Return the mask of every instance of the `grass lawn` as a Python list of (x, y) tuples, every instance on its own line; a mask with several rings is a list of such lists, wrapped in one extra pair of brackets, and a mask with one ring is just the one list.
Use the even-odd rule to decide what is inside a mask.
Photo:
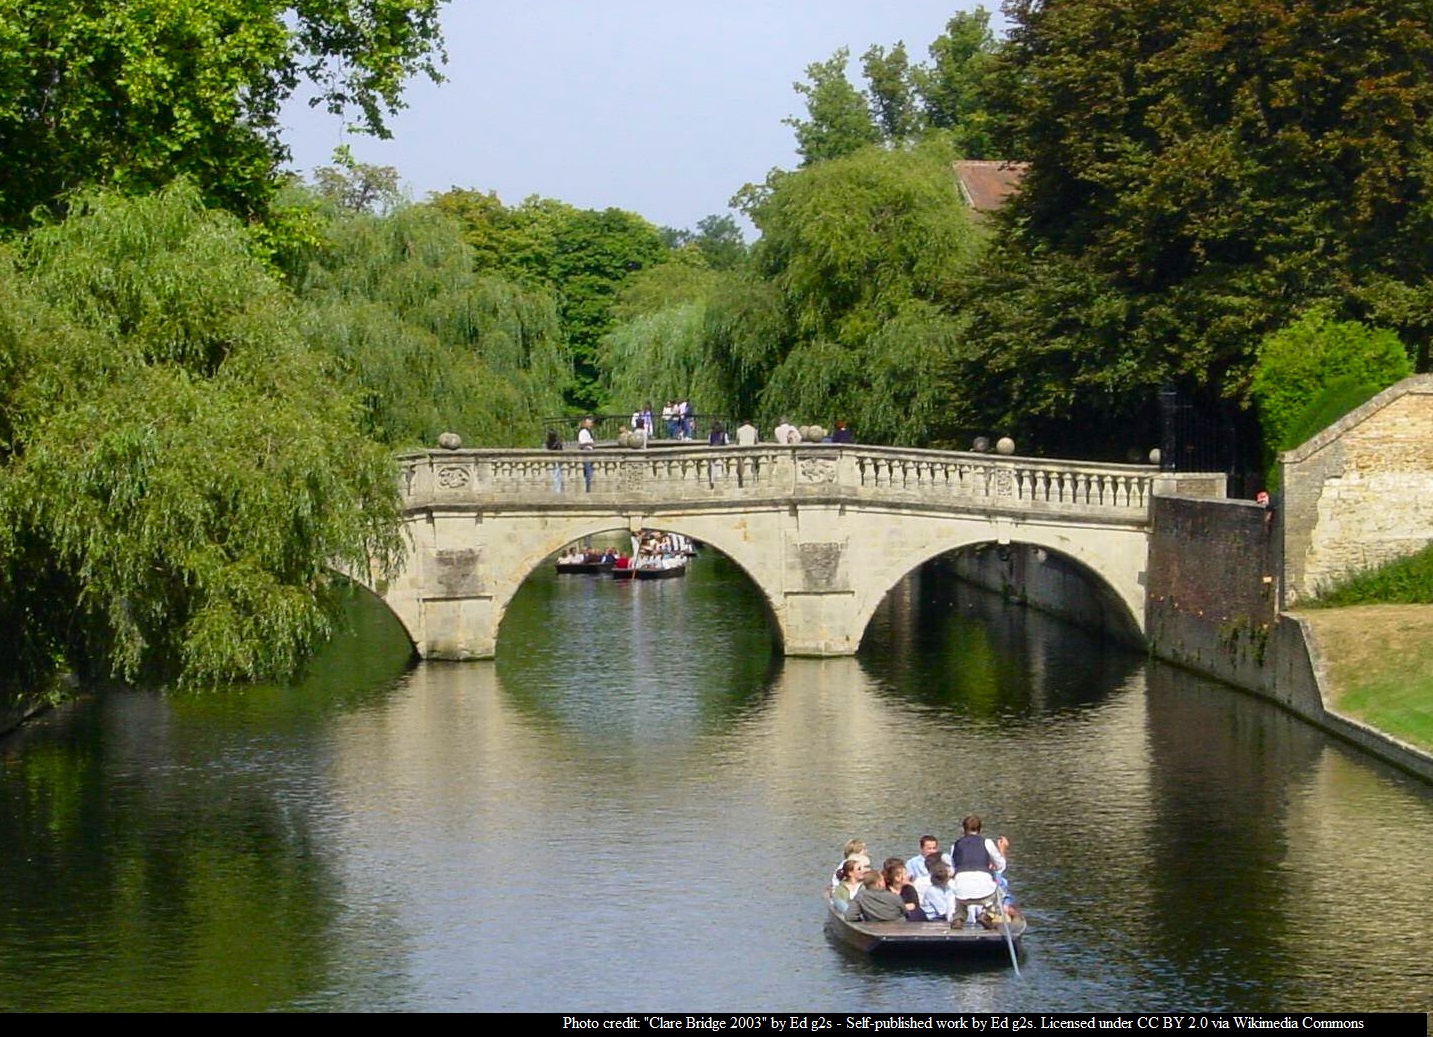
[(1334, 711), (1359, 720), (1417, 747), (1433, 753), (1433, 605), (1361, 605), (1338, 608), (1310, 609), (1299, 613), (1309, 624), (1328, 668), (1327, 706)]

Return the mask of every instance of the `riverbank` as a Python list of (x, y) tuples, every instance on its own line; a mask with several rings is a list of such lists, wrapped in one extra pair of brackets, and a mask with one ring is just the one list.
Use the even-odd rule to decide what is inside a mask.
[(17, 691), (0, 691), (0, 737), (21, 726), (28, 720), (72, 696), (75, 690), (72, 683), (62, 679), (57, 679), (41, 690)]
[(1433, 754), (1433, 605), (1362, 605), (1336, 608), (1300, 610), (1297, 614), (1311, 633), (1316, 653), (1322, 662), (1320, 680), (1327, 710), (1364, 724), (1424, 752)]

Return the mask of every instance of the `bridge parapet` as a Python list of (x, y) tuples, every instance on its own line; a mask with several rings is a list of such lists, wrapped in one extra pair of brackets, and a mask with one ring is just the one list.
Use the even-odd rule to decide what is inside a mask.
[(552, 452), (543, 450), (447, 450), (405, 454), (400, 459), (401, 489), (407, 509), (484, 507), (593, 508), (683, 501), (748, 505), (777, 500), (839, 500), (1044, 515), (1144, 524), (1159, 471), (1154, 466), (1102, 464), (969, 453), (828, 444), (781, 446), (769, 444), (750, 447), (693, 447)]

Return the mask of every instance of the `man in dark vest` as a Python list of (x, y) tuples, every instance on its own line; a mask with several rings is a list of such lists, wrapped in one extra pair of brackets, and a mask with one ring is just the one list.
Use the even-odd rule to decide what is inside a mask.
[(962, 918), (969, 924), (974, 924), (973, 911), (983, 904), (991, 903), (998, 889), (994, 873), (1005, 869), (1005, 861), (995, 843), (982, 835), (982, 818), (971, 814), (962, 820), (963, 836), (953, 844), (951, 851), (952, 868), (954, 872), (953, 885), (957, 901), (957, 925)]

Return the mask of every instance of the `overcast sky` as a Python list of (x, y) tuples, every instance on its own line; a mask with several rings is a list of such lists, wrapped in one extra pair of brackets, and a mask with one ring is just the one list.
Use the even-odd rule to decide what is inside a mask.
[(975, 9), (973, 0), (607, 0), (522, 0), (518, 3), (454, 0), (445, 8), (446, 84), (413, 81), (404, 94), (409, 107), (391, 120), (392, 141), (345, 135), (340, 120), (296, 102), (286, 111), (286, 138), (301, 173), (328, 162), (335, 147), (346, 142), (360, 161), (396, 167), (415, 200), (453, 186), (495, 191), (509, 205), (535, 193), (585, 208), (615, 207), (638, 212), (656, 224), (685, 228), (711, 213), (726, 213), (729, 198), (747, 182), (760, 181), (772, 167), (795, 168), (794, 135), (780, 120), (805, 111), (792, 86), (808, 66), (846, 45), (857, 59), (868, 46), (904, 40), (914, 61), (927, 61), (927, 49), (955, 11)]

